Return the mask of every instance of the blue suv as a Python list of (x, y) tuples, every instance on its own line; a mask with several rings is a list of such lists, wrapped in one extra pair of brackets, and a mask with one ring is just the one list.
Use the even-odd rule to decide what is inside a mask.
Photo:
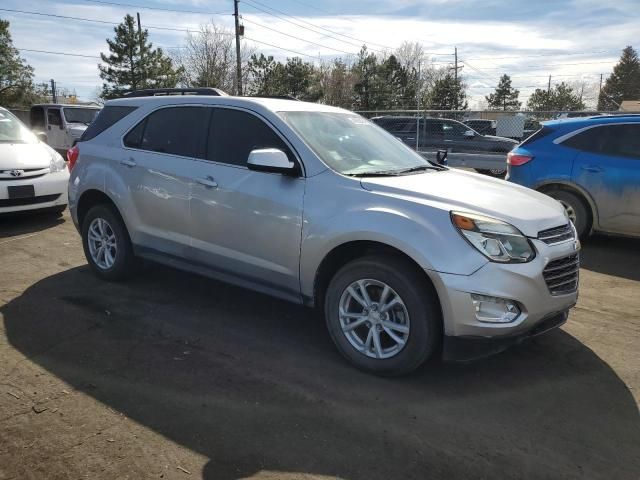
[(610, 115), (544, 122), (542, 128), (509, 153), (507, 159), (508, 169), (507, 180), (542, 192), (554, 198), (563, 204), (579, 235), (583, 237), (595, 231), (636, 236), (640, 236), (640, 115)]

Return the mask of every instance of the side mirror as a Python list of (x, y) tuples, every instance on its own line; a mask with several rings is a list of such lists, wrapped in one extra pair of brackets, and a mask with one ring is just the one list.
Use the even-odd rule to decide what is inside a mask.
[(475, 137), (475, 132), (472, 130), (468, 130), (463, 133), (464, 137), (469, 138)]
[(281, 150), (274, 148), (266, 148), (264, 149), (256, 149), (251, 151), (248, 158), (247, 165), (250, 170), (274, 173), (278, 173), (292, 175), (296, 170), (295, 164), (289, 160), (286, 154)]
[(443, 166), (446, 166), (448, 162), (447, 161), (448, 150), (438, 150), (436, 153), (436, 163)]

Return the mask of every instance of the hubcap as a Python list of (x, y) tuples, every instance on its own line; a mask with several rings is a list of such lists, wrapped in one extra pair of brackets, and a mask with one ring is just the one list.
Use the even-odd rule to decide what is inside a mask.
[(569, 218), (574, 225), (576, 224), (577, 216), (575, 210), (572, 205), (566, 202), (562, 201), (559, 202), (563, 205)]
[(98, 267), (105, 270), (111, 268), (115, 262), (117, 251), (117, 247), (115, 234), (112, 228), (108, 222), (101, 218), (95, 218), (91, 223), (88, 230), (88, 245), (90, 254), (93, 261)]
[(353, 347), (361, 353), (372, 358), (383, 359), (395, 356), (405, 347), (410, 331), (410, 321), (408, 311), (401, 297), (389, 286), (383, 282), (371, 279), (363, 279), (354, 282), (345, 289), (341, 296), (339, 304), (339, 316), (342, 332)]

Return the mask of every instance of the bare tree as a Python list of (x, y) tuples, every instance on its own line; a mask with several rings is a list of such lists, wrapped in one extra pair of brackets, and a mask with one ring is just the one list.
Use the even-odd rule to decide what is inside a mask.
[[(234, 36), (230, 30), (211, 22), (201, 26), (198, 32), (194, 34), (188, 32), (185, 47), (173, 52), (173, 57), (177, 64), (183, 67), (184, 71), (181, 84), (186, 87), (210, 87), (219, 88), (228, 92), (233, 92), (236, 77)], [(241, 50), (241, 59), (243, 67), (243, 82), (247, 79), (248, 73), (245, 67), (252, 52), (252, 47), (243, 46)]]

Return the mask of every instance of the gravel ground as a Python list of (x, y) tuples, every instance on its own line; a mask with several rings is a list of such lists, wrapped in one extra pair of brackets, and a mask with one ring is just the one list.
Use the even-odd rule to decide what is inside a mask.
[(0, 479), (86, 478), (97, 479), (185, 478), (232, 479), (492, 479), (640, 479), (640, 244), (638, 240), (601, 237), (590, 240), (583, 250), (580, 300), (564, 327), (492, 358), (466, 365), (432, 362), (413, 375), (398, 379), (381, 379), (352, 369), (335, 351), (321, 321), (314, 311), (200, 277), (152, 265), (126, 284), (101, 283), (88, 270), (77, 234), (67, 214), (61, 219), (45, 215), (0, 219)]

